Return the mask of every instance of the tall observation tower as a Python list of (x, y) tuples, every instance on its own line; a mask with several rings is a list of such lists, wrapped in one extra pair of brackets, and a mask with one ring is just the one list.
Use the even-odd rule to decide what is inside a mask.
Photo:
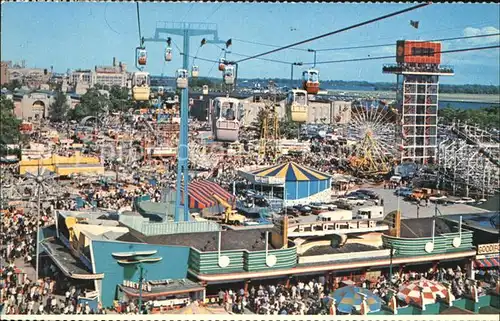
[(450, 76), (454, 74), (453, 68), (441, 65), (441, 43), (432, 42), (398, 40), (396, 45), (397, 51), (396, 60), (397, 64), (383, 66), (383, 73), (393, 73), (397, 75), (397, 106), (398, 114), (396, 130), (396, 142), (398, 150), (398, 157), (401, 162), (408, 161), (424, 164), (435, 161), (437, 148), (437, 137), (439, 76)]

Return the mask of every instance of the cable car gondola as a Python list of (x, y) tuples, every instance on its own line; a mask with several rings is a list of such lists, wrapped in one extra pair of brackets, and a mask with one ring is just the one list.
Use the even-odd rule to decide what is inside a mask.
[(228, 65), (226, 66), (225, 67), (224, 74), (223, 78), (226, 85), (233, 85), (235, 81), (235, 67), (232, 65)]
[(224, 71), (226, 66), (225, 67), (226, 62), (224, 58), (220, 58), (219, 63), (219, 68), (218, 66), (219, 71)]
[(132, 77), (132, 93), (134, 101), (148, 101), (150, 97), (150, 76), (148, 72), (139, 71), (141, 72), (135, 72)]
[(303, 89), (306, 90), (308, 94), (317, 94), (319, 91), (319, 71), (315, 69), (309, 69), (303, 72)]
[(184, 89), (188, 87), (188, 71), (184, 69), (178, 69), (176, 73), (176, 79), (177, 77), (176, 84), (178, 89)]
[(199, 67), (197, 66), (192, 66), (191, 75), (193, 78), (197, 78), (199, 75)]
[(169, 47), (167, 47), (165, 51), (165, 61), (168, 62), (172, 60), (172, 49)]
[(289, 91), (287, 95), (286, 106), (287, 115), (290, 120), (294, 122), (304, 123), (307, 121), (308, 111), (308, 94), (306, 90), (294, 89)]
[(208, 95), (209, 92), (208, 87), (207, 85), (203, 85), (202, 89), (203, 91), (203, 95)]
[(138, 63), (140, 65), (146, 65), (147, 61), (147, 52), (145, 48), (139, 48), (137, 49)]
[(240, 103), (238, 99), (226, 97), (218, 97), (210, 101), (211, 109), (212, 129), (214, 138), (218, 141), (233, 142), (238, 141), (240, 125)]
[(158, 94), (161, 96), (163, 96), (164, 92), (164, 88), (165, 87), (162, 86), (158, 87)]

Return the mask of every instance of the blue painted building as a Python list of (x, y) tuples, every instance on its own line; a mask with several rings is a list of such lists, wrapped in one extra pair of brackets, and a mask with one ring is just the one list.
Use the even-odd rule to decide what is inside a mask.
[(123, 280), (139, 282), (139, 269), (134, 265), (125, 265), (119, 264), (112, 254), (117, 252), (156, 251), (158, 252), (154, 255), (163, 259), (156, 263), (143, 263), (145, 275), (147, 280), (169, 279), (182, 279), (187, 278), (188, 263), (190, 247), (157, 245), (140, 243), (119, 242), (115, 240), (111, 241), (99, 240), (92, 240), (91, 244), (92, 250), (92, 260), (94, 267), (94, 273), (104, 273), (104, 278), (98, 282), (97, 289), (101, 294), (101, 298), (103, 306), (112, 306), (115, 299), (119, 294), (117, 285), (122, 284)]

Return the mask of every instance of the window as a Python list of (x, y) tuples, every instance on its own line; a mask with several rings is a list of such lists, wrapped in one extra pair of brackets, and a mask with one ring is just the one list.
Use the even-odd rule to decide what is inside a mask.
[(306, 95), (304, 93), (298, 92), (296, 93), (295, 94), (295, 102), (298, 104), (302, 105), (306, 105)]
[(434, 56), (435, 53), (434, 48), (426, 48), (412, 47), (412, 55), (415, 56)]

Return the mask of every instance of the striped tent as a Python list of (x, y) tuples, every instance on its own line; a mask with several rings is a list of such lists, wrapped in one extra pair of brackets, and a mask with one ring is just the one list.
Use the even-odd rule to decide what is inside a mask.
[(283, 178), (287, 181), (310, 181), (327, 180), (330, 176), (313, 169), (300, 165), (294, 162), (289, 162), (269, 167), (264, 169), (260, 169), (252, 172), (253, 175), (260, 177), (270, 177)]
[[(217, 184), (206, 180), (199, 181), (191, 182), (188, 186), (188, 196), (189, 208), (194, 209), (200, 209), (213, 207), (218, 205), (218, 201), (212, 196), (216, 195), (230, 204), (234, 205), (236, 201), (236, 197), (231, 194), (225, 190)], [(182, 186), (181, 195), (181, 204), (184, 205), (183, 198), (183, 188)]]
[(500, 261), (499, 257), (488, 257), (490, 258), (476, 259), (474, 262), (474, 267), (482, 269), (482, 268), (486, 269), (493, 268), (491, 269), (498, 268), (500, 265)]

